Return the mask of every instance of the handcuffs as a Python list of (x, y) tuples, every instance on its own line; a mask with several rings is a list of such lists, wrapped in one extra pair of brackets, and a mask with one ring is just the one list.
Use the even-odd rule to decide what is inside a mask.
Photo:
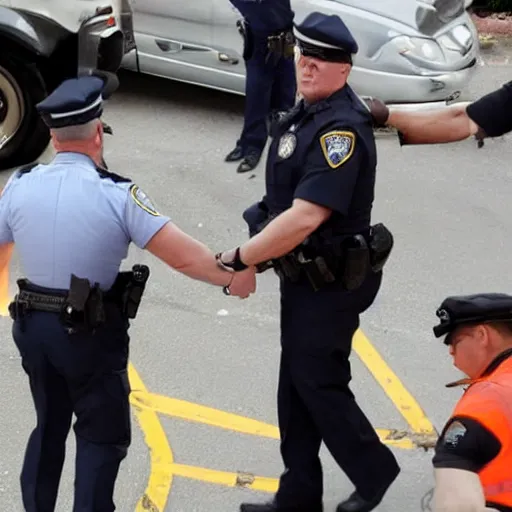
[[(249, 267), (241, 260), (240, 253), (240, 246), (235, 251), (235, 255), (232, 261), (227, 263), (223, 262), (221, 259), (222, 252), (216, 253), (215, 257), (217, 264), (220, 268), (228, 272), (234, 273), (242, 271)], [(223, 293), (228, 296), (231, 295), (229, 288), (231, 281), (228, 285), (223, 287)]]

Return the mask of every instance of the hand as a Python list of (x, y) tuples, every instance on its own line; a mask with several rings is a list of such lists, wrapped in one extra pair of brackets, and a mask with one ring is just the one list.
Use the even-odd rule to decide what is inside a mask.
[(370, 97), (363, 97), (362, 99), (368, 108), (373, 118), (375, 127), (385, 127), (387, 121), (389, 117), (389, 108), (380, 100), (376, 98)]
[(234, 275), (230, 285), (227, 288), (231, 296), (237, 296), (243, 299), (247, 298), (252, 293), (256, 292), (256, 267), (252, 266), (245, 270), (234, 273)]

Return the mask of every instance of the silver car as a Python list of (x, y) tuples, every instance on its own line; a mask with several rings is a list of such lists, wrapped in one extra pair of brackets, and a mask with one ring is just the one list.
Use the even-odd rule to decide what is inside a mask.
[[(479, 54), (478, 33), (466, 9), (472, 0), (291, 0), (298, 23), (311, 11), (340, 15), (358, 42), (360, 49), (355, 59), (350, 82), (357, 93), (364, 96), (376, 96), (391, 104), (427, 104), (456, 99), (467, 84), (476, 68)], [(245, 68), (242, 56), (242, 41), (235, 24), (240, 15), (227, 0), (131, 0), (134, 13), (134, 29), (137, 48), (125, 57), (122, 67), (140, 72), (244, 95)]]

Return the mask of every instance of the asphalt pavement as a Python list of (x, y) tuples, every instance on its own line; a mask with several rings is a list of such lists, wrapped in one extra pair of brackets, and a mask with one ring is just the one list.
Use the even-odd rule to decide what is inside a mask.
[[(219, 289), (188, 279), (135, 247), (123, 267), (146, 262), (152, 269), (149, 287), (131, 332), (132, 383), (134, 389), (134, 440), (118, 480), (116, 499), (119, 511), (198, 512), (237, 511), (241, 500), (266, 500), (282, 469), (275, 432), (279, 339), (277, 280), (270, 272), (259, 277), (257, 294), (245, 301), (224, 296)], [(436, 308), (446, 295), (484, 291), (510, 291), (509, 261), (511, 252), (512, 145), (508, 136), (487, 141), (480, 150), (472, 139), (453, 145), (400, 148), (396, 137), (384, 136), (378, 138), (379, 161), (374, 220), (385, 222), (394, 232), (396, 243), (377, 302), (362, 318), (361, 330), (439, 431), (461, 393), (443, 386), (458, 377), (444, 346), (432, 336)], [(222, 161), (237, 139), (242, 122), (243, 98), (151, 77), (121, 73), (121, 89), (107, 105), (104, 119), (115, 131), (106, 141), (106, 160), (113, 171), (131, 177), (176, 224), (217, 251), (233, 247), (246, 240), (246, 228), (241, 217), (243, 209), (261, 197), (264, 189), (264, 163), (252, 173), (238, 175), (235, 165)], [(10, 333), (11, 320), (0, 317), (0, 332), (4, 341), (0, 346), (0, 443), (4, 455), (0, 459), (0, 510), (22, 511), (18, 480), (26, 440), (35, 421), (29, 389)], [(432, 487), (431, 452), (422, 448), (393, 446), (403, 471), (377, 511), (422, 511), (422, 498)], [(408, 431), (407, 412), (398, 408), (361, 357), (354, 353), (352, 387), (365, 411), (377, 428)], [(488, 54), (462, 99), (473, 99), (509, 80), (512, 68), (499, 48)], [(337, 468), (329, 454), (322, 448), (325, 471), (325, 511), (335, 510), (336, 503), (352, 491), (351, 484)], [(74, 439), (71, 433), (58, 511), (72, 510)], [(10, 293), (21, 273), (15, 253), (10, 274)], [(0, 176), (0, 187), (8, 179), (8, 171)], [(244, 417), (263, 422), (255, 425)]]

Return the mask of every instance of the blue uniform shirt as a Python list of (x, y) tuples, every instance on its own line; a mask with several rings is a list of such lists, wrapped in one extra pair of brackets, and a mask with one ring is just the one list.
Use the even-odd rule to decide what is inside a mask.
[(241, 14), (246, 20), (254, 33), (267, 35), (277, 31), (283, 30), (288, 28), (291, 29), (293, 25), (294, 13), (291, 7), (290, 0), (229, 0), (232, 4)]
[(14, 242), (19, 255), (24, 276), (36, 285), (50, 288), (69, 289), (71, 273), (81, 278), (88, 278), (93, 285), (97, 281), (104, 290), (110, 288), (114, 281), (131, 242), (143, 249), (147, 243), (170, 219), (159, 214), (138, 187), (131, 182), (116, 182), (109, 178), (101, 177), (91, 159), (85, 155), (77, 153), (59, 153), (49, 165), (39, 165), (26, 174), (14, 173), (5, 187), (0, 200), (0, 244)]

